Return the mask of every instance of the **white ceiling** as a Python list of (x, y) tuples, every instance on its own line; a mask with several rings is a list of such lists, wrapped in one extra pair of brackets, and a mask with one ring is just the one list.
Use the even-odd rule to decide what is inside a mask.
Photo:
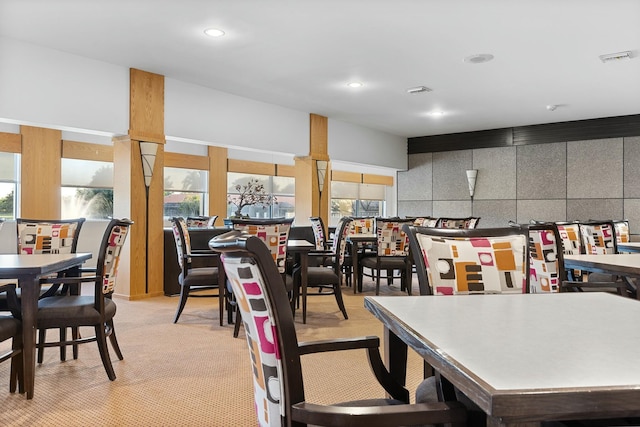
[[(633, 114), (640, 112), (640, 0), (183, 0), (0, 0), (0, 35), (123, 66), (136, 68), (257, 100), (361, 125), (396, 135), (409, 137)], [(636, 59), (603, 64), (598, 55), (630, 50)], [(483, 65), (462, 62), (466, 56), (482, 53), (491, 53), (496, 59)], [(225, 37), (218, 39), (206, 38), (202, 30), (215, 26), (227, 32)], [(406, 88), (427, 85), (434, 92), (409, 95)], [(354, 79), (365, 84), (361, 89), (349, 89), (346, 84)], [(426, 114), (437, 109), (447, 112), (438, 119)], [(548, 104), (560, 105), (554, 112), (546, 109)]]

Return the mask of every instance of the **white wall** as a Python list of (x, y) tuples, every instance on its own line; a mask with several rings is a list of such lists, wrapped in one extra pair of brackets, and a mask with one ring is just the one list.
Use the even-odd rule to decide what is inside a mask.
[(128, 134), (129, 70), (126, 68), (0, 37), (0, 119), (31, 125), (60, 129), (81, 129), (119, 134)]

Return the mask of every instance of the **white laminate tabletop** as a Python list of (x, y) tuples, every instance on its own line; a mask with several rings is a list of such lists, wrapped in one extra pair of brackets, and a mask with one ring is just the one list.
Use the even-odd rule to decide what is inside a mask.
[(640, 352), (640, 301), (598, 292), (588, 293), (429, 296), (366, 297), (365, 305), (373, 312), (380, 311), (389, 316), (404, 331), (418, 338), (420, 342), (441, 356), (457, 369), (497, 390), (525, 390), (610, 387), (640, 388), (640, 369), (630, 369)]

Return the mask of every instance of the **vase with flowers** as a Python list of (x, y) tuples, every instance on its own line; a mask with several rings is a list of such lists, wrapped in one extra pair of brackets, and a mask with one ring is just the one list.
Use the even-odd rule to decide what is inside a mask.
[(235, 187), (237, 194), (228, 196), (228, 204), (235, 206), (235, 211), (234, 216), (237, 218), (243, 218), (242, 209), (246, 206), (258, 205), (262, 207), (277, 203), (277, 197), (267, 193), (263, 184), (258, 179), (252, 178), (244, 185), (237, 184)]

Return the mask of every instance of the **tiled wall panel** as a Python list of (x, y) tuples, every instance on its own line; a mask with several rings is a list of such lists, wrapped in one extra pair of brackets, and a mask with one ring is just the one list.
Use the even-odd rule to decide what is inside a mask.
[(566, 212), (566, 205), (567, 203), (565, 199), (559, 200), (517, 200), (517, 223), (527, 223), (531, 220), (542, 221), (554, 221), (563, 220), (567, 217)]
[(398, 216), (432, 216), (433, 204), (432, 200), (426, 201), (420, 201), (413, 200), (409, 201), (398, 201)]
[(514, 198), (510, 200), (474, 200), (473, 205), (473, 216), (480, 217), (480, 221), (477, 228), (502, 227), (507, 226), (509, 221), (516, 221), (516, 202)]
[(398, 173), (398, 202), (403, 201), (431, 200), (433, 195), (432, 188), (432, 153), (422, 153), (410, 156), (408, 161), (409, 165), (408, 171)]
[(612, 138), (597, 140), (567, 142), (567, 199), (604, 198), (623, 198), (623, 138)]
[(640, 198), (640, 137), (626, 137), (624, 140), (624, 198)]
[(471, 207), (471, 203), (470, 199), (467, 201), (448, 201), (450, 200), (441, 201), (433, 200), (433, 217), (452, 217), (454, 218), (471, 216), (472, 211)]
[[(567, 202), (567, 217), (570, 219), (583, 221), (591, 219), (599, 220), (602, 219), (622, 219), (623, 215), (623, 199), (569, 199)], [(640, 224), (637, 224), (635, 228), (640, 232)]]
[(472, 169), (473, 161), (472, 163), (473, 150), (463, 150), (459, 151), (433, 153), (433, 200), (460, 200), (469, 199), (469, 194), (466, 173), (466, 169)]
[(566, 199), (566, 143), (553, 143), (551, 144), (542, 144), (517, 147), (517, 198), (533, 200), (540, 199)]
[[(485, 199), (495, 200), (496, 199), (516, 199), (516, 147), (508, 147), (506, 148), (489, 148), (473, 150), (473, 168), (478, 170), (474, 199), (479, 201)], [(466, 182), (466, 175), (463, 170), (462, 175)]]

